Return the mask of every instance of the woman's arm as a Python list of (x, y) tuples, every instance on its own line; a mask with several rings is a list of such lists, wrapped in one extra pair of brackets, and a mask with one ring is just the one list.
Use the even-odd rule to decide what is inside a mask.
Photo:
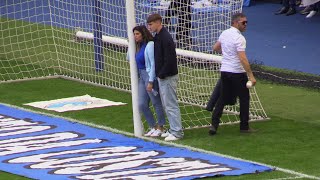
[(153, 41), (149, 41), (145, 49), (145, 60), (146, 70), (149, 76), (149, 82), (147, 87), (146, 90), (150, 92), (151, 91), (152, 91), (153, 86), (153, 82), (155, 79), (155, 67), (154, 50), (154, 43)]

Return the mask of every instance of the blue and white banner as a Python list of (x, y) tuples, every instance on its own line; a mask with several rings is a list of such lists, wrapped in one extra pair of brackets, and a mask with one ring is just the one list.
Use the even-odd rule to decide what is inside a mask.
[(46, 101), (35, 102), (24, 104), (35, 107), (42, 109), (51, 110), (58, 112), (74, 111), (79, 110), (94, 108), (119, 105), (124, 105), (125, 103), (109, 101), (109, 100), (92, 97), (89, 95), (85, 95), (83, 96), (79, 96), (67, 98), (58, 99), (54, 100)]
[(271, 170), (270, 168), (256, 164), (241, 161), (193, 151), (186, 149), (162, 145), (152, 142), (145, 141), (141, 139), (133, 138), (80, 124), (59, 118), (55, 118), (0, 105), (0, 170), (36, 179), (96, 179), (153, 179), (157, 180), (166, 179), (190, 179), (220, 175), (237, 175), (267, 171)]

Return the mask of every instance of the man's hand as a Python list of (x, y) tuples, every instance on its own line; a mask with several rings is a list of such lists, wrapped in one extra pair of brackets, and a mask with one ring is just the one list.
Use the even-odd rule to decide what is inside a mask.
[(252, 83), (252, 86), (255, 86), (256, 82), (256, 80), (254, 76), (252, 75), (253, 76), (249, 77), (249, 79)]

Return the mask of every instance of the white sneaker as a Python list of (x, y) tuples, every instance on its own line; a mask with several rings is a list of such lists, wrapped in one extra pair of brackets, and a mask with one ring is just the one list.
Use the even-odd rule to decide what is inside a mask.
[(306, 18), (310, 18), (314, 16), (314, 15), (318, 12), (313, 10), (311, 11), (310, 11), (308, 15), (307, 14)]
[(163, 132), (160, 130), (158, 129), (154, 131), (150, 136), (151, 137), (160, 137)]
[(170, 136), (168, 136), (163, 140), (168, 141), (175, 141), (181, 139), (179, 138), (178, 138), (171, 134), (168, 135)]
[(145, 134), (143, 135), (147, 137), (148, 137), (152, 135), (156, 130), (157, 129), (152, 128), (150, 131)]
[(161, 137), (167, 137), (171, 134), (167, 131), (166, 132), (161, 134)]

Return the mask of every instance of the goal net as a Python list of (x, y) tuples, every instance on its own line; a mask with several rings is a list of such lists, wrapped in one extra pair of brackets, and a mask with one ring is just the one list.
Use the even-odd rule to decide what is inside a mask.
[[(220, 76), (220, 56), (212, 52), (212, 46), (222, 31), (230, 27), (231, 15), (242, 10), (242, 0), (177, 0), (173, 2), (162, 0), (134, 0), (134, 14), (126, 14), (126, 0), (50, 0), (46, 1), (38, 0), (7, 0), (0, 3), (0, 82), (39, 78), (60, 77), (127, 91), (131, 91), (130, 76), (130, 66), (126, 59), (128, 45), (127, 18), (133, 18), (137, 24), (146, 24), (146, 19), (149, 14), (157, 12), (163, 16), (165, 25), (172, 34), (177, 46), (179, 74), (178, 96), (184, 128), (191, 128), (207, 126), (211, 124), (211, 113), (204, 109), (210, 97), (212, 91)], [(251, 98), (250, 105), (250, 120), (262, 120), (267, 118), (254, 87), (250, 91)], [(234, 123), (239, 121), (239, 104), (225, 107), (225, 112), (222, 118), (222, 123)]]

